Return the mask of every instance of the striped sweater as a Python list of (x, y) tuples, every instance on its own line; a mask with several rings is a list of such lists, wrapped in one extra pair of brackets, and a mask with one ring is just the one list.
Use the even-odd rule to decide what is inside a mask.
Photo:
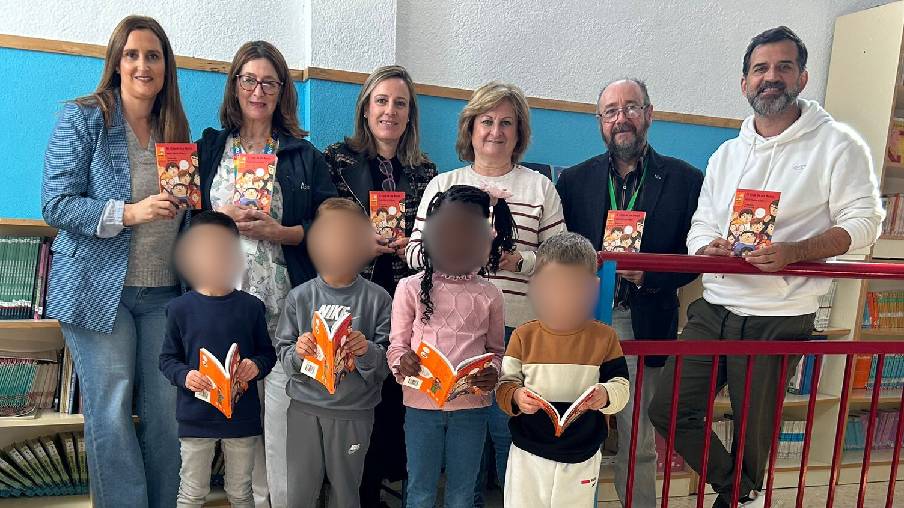
[(417, 270), (422, 268), (420, 258), (422, 232), (429, 203), (438, 192), (445, 191), (455, 185), (469, 185), (480, 188), (492, 186), (512, 192), (512, 197), (506, 200), (512, 212), (516, 228), (515, 244), (524, 261), (520, 273), (501, 271), (486, 277), (502, 291), (505, 302), (505, 325), (513, 328), (535, 318), (527, 297), (528, 281), (536, 262), (536, 250), (545, 239), (565, 230), (565, 226), (560, 198), (552, 182), (541, 174), (517, 164), (508, 174), (497, 177), (481, 176), (470, 166), (442, 173), (432, 179), (427, 186), (419, 205), (413, 231), (406, 253), (408, 263), (411, 268)]
[[(579, 330), (562, 334), (550, 330), (537, 321), (531, 321), (515, 330), (503, 359), (502, 374), (497, 391), (497, 400), (500, 408), (513, 417), (509, 423), (513, 444), (530, 453), (553, 461), (565, 463), (579, 463), (589, 459), (598, 451), (608, 432), (604, 414), (613, 414), (623, 409), (629, 400), (628, 370), (616, 333), (612, 328), (597, 321), (589, 321)], [(521, 413), (514, 401), (514, 393), (519, 387), (524, 387), (544, 397), (562, 414), (590, 386), (595, 384), (605, 388), (609, 399), (607, 406), (598, 411), (589, 411), (573, 422), (560, 437), (555, 437), (550, 417), (542, 410), (530, 415)]]

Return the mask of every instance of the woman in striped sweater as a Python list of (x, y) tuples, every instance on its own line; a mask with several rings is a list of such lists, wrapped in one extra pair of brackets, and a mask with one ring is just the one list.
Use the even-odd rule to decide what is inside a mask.
[[(527, 297), (528, 280), (536, 261), (536, 249), (546, 239), (565, 229), (561, 202), (552, 182), (542, 175), (518, 164), (530, 141), (530, 113), (526, 98), (517, 86), (491, 81), (477, 89), (459, 117), (456, 147), (460, 159), (471, 163), (467, 166), (440, 174), (430, 181), (421, 199), (406, 256), (411, 269), (420, 269), (421, 236), (428, 206), (436, 193), (445, 191), (454, 185), (467, 185), (503, 193), (514, 217), (516, 230), (515, 250), (504, 254), (497, 273), (485, 276), (503, 292), (505, 307), (506, 342), (514, 328), (535, 318)], [(507, 424), (508, 418), (495, 404), (489, 420), (490, 437), (495, 451), (497, 479), (502, 483), (511, 440)], [(478, 484), (478, 496), (485, 481)]]

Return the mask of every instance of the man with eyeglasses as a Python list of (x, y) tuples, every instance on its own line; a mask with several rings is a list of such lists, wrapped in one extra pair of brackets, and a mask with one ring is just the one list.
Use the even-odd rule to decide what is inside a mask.
[[(648, 145), (647, 134), (653, 119), (653, 108), (644, 82), (637, 79), (621, 79), (608, 84), (599, 94), (596, 108), (600, 132), (608, 151), (564, 171), (559, 177), (557, 184), (568, 229), (587, 237), (598, 250), (602, 250), (605, 223), (609, 211), (628, 210), (645, 212), (640, 251), (650, 253), (687, 253), (685, 242), (703, 180), (701, 172), (684, 161), (658, 154)], [(660, 340), (677, 338), (678, 306), (677, 289), (697, 278), (694, 274), (648, 273), (636, 271), (618, 271), (612, 324), (621, 340)], [(646, 357), (644, 364), (644, 379), (638, 427), (632, 505), (637, 508), (653, 508), (656, 504), (656, 454), (653, 428), (647, 414), (647, 408), (665, 359), (661, 357)], [(618, 439), (618, 453), (615, 464), (616, 490), (621, 501), (625, 501), (633, 406), (633, 395), (628, 405), (616, 415)], [(636, 356), (627, 358), (630, 377), (636, 376)]]

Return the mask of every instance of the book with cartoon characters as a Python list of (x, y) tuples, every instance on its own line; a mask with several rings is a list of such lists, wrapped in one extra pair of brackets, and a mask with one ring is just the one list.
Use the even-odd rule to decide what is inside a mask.
[(314, 312), (312, 319), (312, 331), (316, 344), (316, 355), (304, 357), (300, 372), (320, 382), (330, 394), (334, 394), (341, 380), (355, 368), (354, 355), (344, 347), (352, 328), (352, 315), (347, 307), (339, 305), (323, 305), (320, 309)]
[(235, 156), (234, 162), (236, 171), (235, 178), (235, 184), (234, 205), (248, 206), (261, 211), (266, 214), (270, 213), (273, 188), (273, 180), (275, 175), (277, 160), (276, 156), (272, 154), (242, 154)]
[(567, 427), (585, 413), (590, 410), (589, 405), (596, 387), (595, 385), (587, 388), (568, 408), (565, 412), (560, 414), (554, 405), (538, 394), (528, 389), (527, 396), (540, 403), (543, 411), (547, 413), (550, 418), (554, 428), (554, 433), (555, 437), (561, 437)]
[(609, 252), (639, 252), (641, 243), (646, 212), (640, 211), (610, 210), (607, 215), (604, 232), (603, 245), (603, 250)]
[(405, 192), (371, 191), (369, 195), (370, 214), (371, 220), (377, 232), (384, 239), (389, 242), (405, 237)]
[(160, 191), (169, 193), (190, 208), (195, 209), (201, 209), (201, 201), (200, 184), (198, 170), (198, 160), (197, 145), (193, 143), (156, 143), (155, 147), (157, 171)]
[(238, 344), (233, 343), (228, 351), (225, 361), (225, 366), (214, 355), (204, 348), (200, 348), (199, 355), (200, 359), (198, 371), (212, 382), (215, 387), (211, 390), (196, 392), (195, 397), (211, 404), (222, 412), (226, 417), (231, 419), (234, 406), (248, 387), (248, 383), (240, 382), (235, 379), (235, 374), (241, 361)]
[(421, 369), (417, 376), (409, 376), (404, 379), (403, 385), (425, 393), (441, 408), (449, 401), (463, 394), (475, 394), (479, 391), (474, 387), (472, 381), (474, 374), (492, 365), (494, 355), (489, 353), (467, 358), (454, 367), (446, 356), (435, 347), (425, 342), (421, 342), (416, 352), (420, 359)]
[(781, 193), (780, 192), (745, 189), (738, 189), (735, 194), (730, 222), (728, 228), (727, 239), (731, 244), (732, 256), (742, 256), (757, 249), (771, 245), (772, 241)]

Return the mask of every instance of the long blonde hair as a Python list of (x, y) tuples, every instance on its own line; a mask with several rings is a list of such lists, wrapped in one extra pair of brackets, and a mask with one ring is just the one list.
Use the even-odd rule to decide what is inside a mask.
[(523, 91), (515, 85), (492, 81), (475, 90), (470, 100), (460, 114), (458, 122), (458, 134), (456, 144), (456, 149), (460, 160), (473, 162), (475, 157), (474, 150), (471, 139), (474, 121), (476, 117), (494, 108), (502, 102), (506, 100), (510, 102), (516, 114), (518, 139), (512, 153), (511, 162), (516, 164), (520, 161), (530, 142), (531, 133), (529, 105)]
[(151, 17), (132, 15), (122, 19), (112, 33), (106, 49), (104, 66), (99, 84), (93, 94), (75, 99), (74, 102), (83, 106), (99, 107), (103, 113), (106, 127), (112, 126), (117, 94), (121, 85), (121, 75), (117, 69), (129, 36), (134, 30), (149, 30), (157, 37), (163, 50), (165, 69), (163, 86), (155, 99), (150, 118), (156, 139), (162, 142), (190, 142), (190, 134), (188, 122), (182, 106), (177, 79), (177, 68), (174, 55), (169, 40), (160, 24)]
[(376, 157), (377, 153), (376, 141), (370, 129), (365, 116), (372, 92), (379, 83), (387, 79), (397, 78), (402, 80), (407, 86), (409, 93), (409, 122), (399, 142), (396, 154), (399, 161), (406, 167), (416, 167), (426, 162), (427, 158), (420, 149), (419, 140), (419, 126), (417, 97), (413, 81), (405, 68), (397, 65), (379, 67), (370, 74), (362, 86), (357, 99), (355, 109), (355, 127), (353, 136), (345, 139), (351, 149), (360, 153), (364, 153), (370, 158)]

